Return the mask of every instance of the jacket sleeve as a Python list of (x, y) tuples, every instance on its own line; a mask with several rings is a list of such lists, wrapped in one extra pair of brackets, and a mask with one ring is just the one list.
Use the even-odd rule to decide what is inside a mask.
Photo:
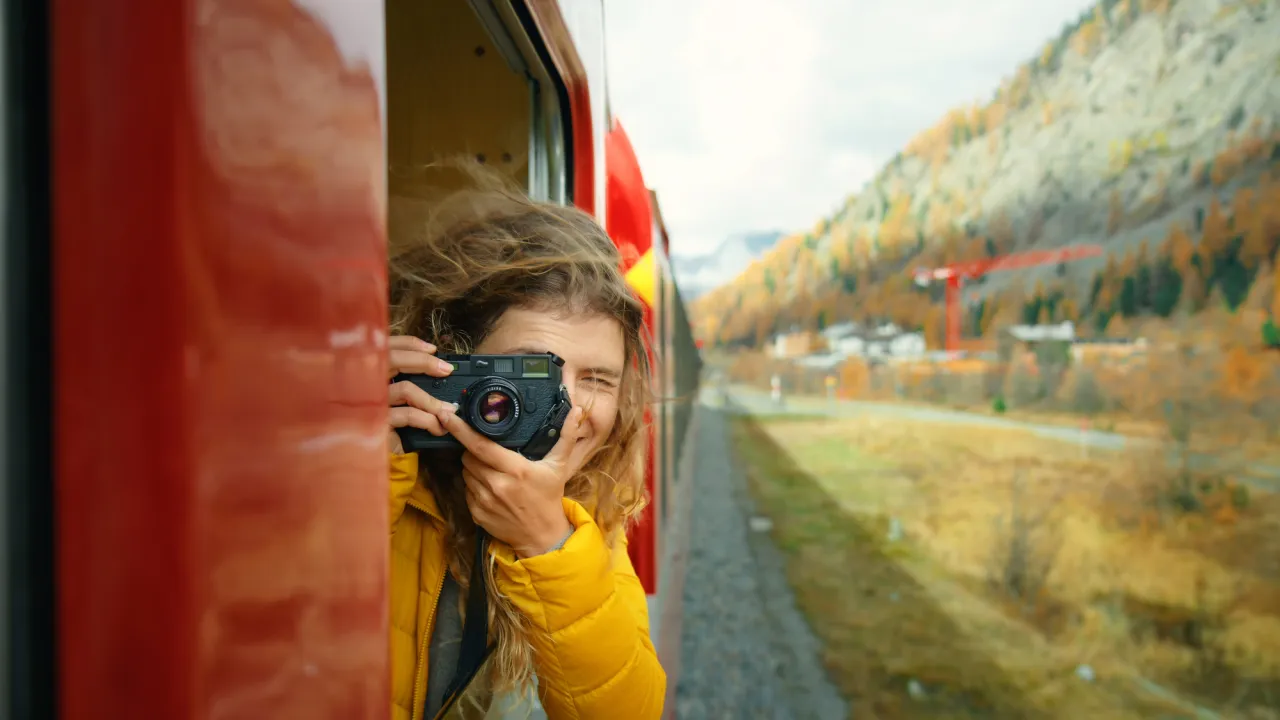
[(560, 551), (518, 560), (508, 547), (494, 543), (498, 586), (529, 620), (542, 704), (550, 720), (649, 720), (661, 717), (666, 689), (666, 677), (650, 638), (646, 596), (628, 557), (625, 540), (619, 541), (611, 552), (600, 529), (581, 505), (565, 498), (565, 512), (576, 529)]
[(415, 452), (405, 454), (391, 454), (389, 462), (389, 521), (390, 533), (394, 534), (398, 523), (403, 514), (410, 495), (417, 479), (418, 469), (418, 457)]

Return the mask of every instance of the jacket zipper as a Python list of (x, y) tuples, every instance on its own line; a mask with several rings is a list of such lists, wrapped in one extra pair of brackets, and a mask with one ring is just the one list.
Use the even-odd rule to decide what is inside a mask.
[[(447, 561), (432, 601), (427, 628), (421, 643), (416, 664), (416, 671), (412, 705), (412, 717), (416, 720), (424, 720), (425, 700), (424, 694), (427, 671), (427, 662), (420, 662), (426, 656), (429, 642), (434, 628), (437, 607), (448, 570)], [(426, 508), (411, 500), (407, 504), (427, 515)]]

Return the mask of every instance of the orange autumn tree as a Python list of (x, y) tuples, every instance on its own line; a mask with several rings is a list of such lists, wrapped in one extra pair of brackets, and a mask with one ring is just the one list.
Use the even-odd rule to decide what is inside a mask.
[(1174, 267), (1181, 275), (1185, 275), (1189, 270), (1193, 270), (1193, 260), (1196, 251), (1193, 243), (1181, 225), (1174, 223), (1164, 241), (1164, 249), (1168, 252)]
[(1070, 39), (1071, 49), (1083, 57), (1090, 57), (1102, 46), (1103, 37), (1101, 15), (1098, 14), (1081, 25)]
[(1116, 339), (1129, 339), (1132, 335), (1132, 330), (1130, 325), (1120, 313), (1116, 313), (1110, 319), (1104, 332), (1105, 337)]
[(868, 393), (870, 386), (870, 372), (866, 363), (860, 359), (855, 358), (842, 363), (839, 370), (839, 385), (838, 392), (843, 397), (852, 398), (865, 397)]
[(1230, 230), (1229, 223), (1223, 212), (1219, 198), (1215, 195), (1212, 199), (1204, 219), (1201, 240), (1202, 257), (1208, 259), (1218, 256), (1226, 247), (1230, 239)]
[(1267, 367), (1261, 354), (1253, 351), (1241, 344), (1235, 344), (1227, 353), (1223, 363), (1220, 387), (1225, 396), (1247, 405), (1251, 405), (1257, 400), (1257, 391), (1264, 377)]
[(1266, 246), (1266, 257), (1273, 256), (1280, 247), (1280, 178), (1268, 178), (1260, 189), (1256, 206), (1256, 215), (1253, 219), (1254, 223), (1247, 228), (1245, 233), (1256, 232), (1260, 235), (1253, 240), (1258, 243)]
[(1098, 293), (1094, 301), (1096, 308), (1110, 310), (1118, 299), (1122, 282), (1122, 278), (1114, 254), (1107, 257), (1106, 263), (1101, 273), (1101, 280)]
[(900, 252), (902, 246), (909, 235), (914, 235), (914, 228), (911, 223), (910, 209), (912, 201), (911, 196), (905, 193), (895, 192), (890, 203), (889, 209), (880, 227), (879, 234), (881, 245), (881, 250), (887, 253), (893, 253)]
[(1272, 254), (1272, 237), (1268, 231), (1266, 209), (1263, 205), (1266, 201), (1265, 197), (1260, 197), (1244, 206), (1238, 208), (1232, 220), (1238, 232), (1242, 232), (1243, 238), (1240, 255), (1243, 263), (1251, 270), (1256, 269), (1269, 260)]

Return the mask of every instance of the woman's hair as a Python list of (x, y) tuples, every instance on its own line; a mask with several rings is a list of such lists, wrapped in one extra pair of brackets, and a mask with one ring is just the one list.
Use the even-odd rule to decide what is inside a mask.
[[(390, 211), (390, 325), (392, 333), (419, 337), (438, 346), (440, 353), (468, 353), (484, 340), (507, 309), (522, 308), (568, 317), (592, 313), (615, 320), (622, 329), (627, 361), (620, 387), (616, 421), (610, 435), (566, 485), (565, 495), (581, 503), (591, 514), (612, 548), (644, 506), (643, 461), (643, 412), (649, 396), (649, 367), (643, 325), (643, 309), (622, 278), (619, 252), (594, 218), (574, 208), (531, 201), (520, 191), (473, 167), (466, 172), (477, 189), (457, 192), (437, 202), (392, 197)], [(465, 587), (474, 551), (475, 526), (466, 507), (465, 491), (460, 478), (460, 452), (447, 456), (430, 456), (423, 468), (448, 526), (447, 547), (450, 568)], [(493, 664), (497, 690), (528, 689), (533, 677), (532, 651), (523, 617), (509, 600), (497, 592), (492, 563), (485, 571), (491, 625), (498, 641)]]

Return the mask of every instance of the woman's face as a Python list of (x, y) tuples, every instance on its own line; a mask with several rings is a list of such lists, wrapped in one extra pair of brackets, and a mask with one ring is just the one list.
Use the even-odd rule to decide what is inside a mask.
[(575, 472), (584, 465), (591, 452), (601, 446), (608, 437), (616, 421), (622, 376), (626, 364), (623, 330), (617, 321), (604, 315), (592, 314), (573, 316), (523, 308), (512, 308), (503, 314), (487, 337), (474, 351), (478, 354), (528, 354), (553, 353), (563, 359), (562, 376), (574, 404), (584, 409), (583, 434), (570, 456), (570, 471)]

